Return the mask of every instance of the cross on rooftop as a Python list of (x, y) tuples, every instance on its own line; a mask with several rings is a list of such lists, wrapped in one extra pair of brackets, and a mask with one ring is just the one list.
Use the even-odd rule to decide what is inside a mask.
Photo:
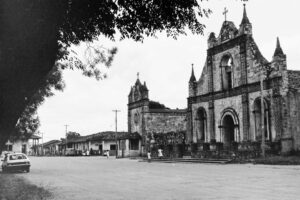
[(226, 7), (225, 6), (223, 14), (225, 17), (225, 22), (227, 19), (227, 15), (228, 11)]
[(139, 72), (137, 72), (137, 79), (139, 79)]

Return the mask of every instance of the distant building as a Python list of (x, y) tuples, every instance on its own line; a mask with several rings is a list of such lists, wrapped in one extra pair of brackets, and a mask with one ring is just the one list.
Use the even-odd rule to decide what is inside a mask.
[(60, 155), (59, 148), (60, 143), (61, 145), (61, 141), (59, 140), (53, 140), (46, 142), (42, 144), (39, 144), (38, 147), (38, 155), (44, 155), (51, 156)]
[(17, 153), (32, 154), (32, 153), (34, 150), (35, 145), (37, 145), (39, 140), (41, 137), (34, 135), (33, 135), (28, 139), (22, 139), (12, 140), (12, 139), (7, 141), (4, 148), (1, 150), (4, 151), (14, 152)]
[(63, 139), (58, 145), (59, 152), (64, 155), (88, 155), (86, 154), (93, 155), (104, 155), (105, 151), (109, 151), (111, 156), (115, 156), (117, 152), (119, 158), (120, 157), (136, 156), (140, 155), (140, 139), (141, 139), (139, 135), (131, 134), (126, 133), (128, 132), (117, 132), (117, 134), (112, 131), (104, 131), (106, 132), (101, 132), (85, 136), (81, 136), (67, 139), (67, 140)]

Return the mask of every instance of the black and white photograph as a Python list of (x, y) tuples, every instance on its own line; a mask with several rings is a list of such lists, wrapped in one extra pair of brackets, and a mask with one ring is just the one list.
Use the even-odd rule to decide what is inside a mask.
[(224, 200), (294, 200), (300, 198), (300, 25), (300, 0), (283, 1), (277, 0), (0, 0), (0, 200)]

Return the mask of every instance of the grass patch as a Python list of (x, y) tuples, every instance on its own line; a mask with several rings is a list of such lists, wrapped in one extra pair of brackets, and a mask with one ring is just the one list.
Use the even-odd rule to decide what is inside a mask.
[(300, 156), (270, 156), (272, 157), (261, 158), (255, 159), (254, 163), (257, 164), (262, 164), (279, 165), (300, 165)]
[(6, 174), (0, 173), (0, 199), (3, 200), (44, 200), (52, 198), (52, 194), (47, 190), (42, 187), (37, 186), (30, 183), (24, 179), (20, 177), (18, 177), (13, 174)]

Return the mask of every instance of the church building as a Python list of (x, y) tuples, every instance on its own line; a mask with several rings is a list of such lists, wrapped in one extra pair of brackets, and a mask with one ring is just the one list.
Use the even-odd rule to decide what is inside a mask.
[(272, 144), (279, 143), (282, 152), (288, 152), (292, 150), (300, 150), (300, 71), (287, 70), (286, 57), (282, 49), (278, 37), (273, 57), (271, 62), (264, 58), (254, 40), (252, 32), (252, 25), (247, 15), (245, 6), (244, 8), (243, 17), (238, 28), (230, 21), (225, 20), (218, 35), (212, 32), (209, 36), (206, 60), (199, 80), (196, 79), (193, 69), (189, 82), (189, 91), (187, 115), (187, 143), (194, 144), (199, 148), (211, 148), (213, 143), (221, 143), (223, 149), (231, 149), (233, 144), (237, 144), (236, 148), (241, 148), (243, 143), (260, 143), (264, 139), (266, 144), (266, 149), (271, 148)]
[(162, 148), (165, 156), (174, 156), (179, 157), (183, 155), (184, 151), (184, 145), (186, 133), (186, 109), (171, 109), (166, 107), (166, 106), (155, 101), (149, 100), (148, 89), (145, 82), (142, 84), (138, 77), (134, 85), (131, 89), (128, 98), (128, 132), (131, 134), (137, 134), (141, 136), (141, 145), (140, 153), (145, 155), (147, 151), (151, 150), (154, 156), (157, 152), (157, 148)]

